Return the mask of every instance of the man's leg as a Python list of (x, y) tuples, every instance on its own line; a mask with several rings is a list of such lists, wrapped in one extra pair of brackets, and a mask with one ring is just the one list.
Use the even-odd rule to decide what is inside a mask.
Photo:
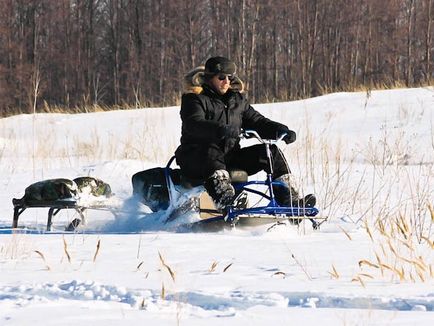
[[(229, 169), (240, 169), (246, 171), (248, 175), (252, 175), (262, 171), (270, 172), (270, 167), (267, 158), (265, 147), (263, 144), (259, 144), (247, 147), (236, 150), (229, 154), (226, 159), (226, 164)], [(282, 153), (278, 147), (274, 145), (270, 147), (272, 159), (271, 162), (273, 179), (277, 178), (285, 174), (289, 174), (290, 170), (286, 161)]]
[(182, 174), (188, 177), (205, 181), (204, 182), (204, 186), (214, 203), (217, 209), (224, 210), (228, 205), (232, 204), (232, 201), (235, 194), (235, 190), (231, 184), (230, 176), (227, 170), (223, 152), (218, 145), (212, 144), (205, 147), (194, 148), (190, 151), (187, 150), (177, 154), (177, 161), (181, 168)]
[(272, 158), (271, 163), (271, 172), (267, 157), (265, 146), (261, 144), (243, 148), (231, 153), (226, 162), (229, 169), (236, 168), (244, 170), (250, 175), (255, 174), (263, 170), (268, 173), (272, 172), (272, 179), (283, 183), (283, 185), (273, 186), (273, 190), (277, 203), (282, 206), (302, 206), (313, 207), (316, 202), (315, 195), (308, 195), (304, 198), (300, 198), (298, 190), (296, 188), (294, 179), (289, 168), (286, 160), (283, 154), (277, 146), (273, 145), (270, 148)]

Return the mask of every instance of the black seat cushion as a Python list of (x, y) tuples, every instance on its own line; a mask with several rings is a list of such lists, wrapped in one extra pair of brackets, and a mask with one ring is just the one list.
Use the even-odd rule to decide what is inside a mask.
[[(203, 179), (195, 179), (181, 174), (180, 177), (180, 182), (181, 186), (187, 189), (190, 189), (198, 186), (203, 185), (204, 181)], [(237, 169), (232, 169), (234, 170), (229, 170), (230, 177), (232, 183), (243, 183), (248, 181), (248, 175), (246, 171)]]

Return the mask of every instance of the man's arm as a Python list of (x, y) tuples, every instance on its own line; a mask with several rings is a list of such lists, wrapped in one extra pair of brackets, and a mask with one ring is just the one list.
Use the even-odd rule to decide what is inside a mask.
[(276, 139), (285, 132), (287, 135), (284, 140), (286, 143), (290, 143), (294, 141), (296, 137), (295, 132), (291, 130), (285, 125), (269, 119), (265, 117), (257, 111), (250, 105), (246, 102), (246, 109), (243, 116), (243, 129), (252, 129), (257, 131), (261, 137), (269, 139)]

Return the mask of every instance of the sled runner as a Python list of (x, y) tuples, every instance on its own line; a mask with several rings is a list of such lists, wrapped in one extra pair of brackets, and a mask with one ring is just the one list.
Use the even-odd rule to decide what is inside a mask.
[[(110, 186), (101, 180), (91, 177), (81, 177), (71, 180), (62, 178), (45, 180), (32, 184), (25, 189), (25, 195), (21, 198), (12, 200), (14, 208), (14, 212), (12, 228), (17, 228), (20, 215), (28, 208), (48, 208), (47, 231), (51, 231), (54, 216), (64, 209), (72, 209), (77, 212), (78, 217), (72, 220), (65, 229), (67, 231), (73, 231), (81, 224), (85, 224), (85, 217), (84, 213), (86, 209), (99, 208), (104, 207), (104, 200), (112, 195)], [(97, 200), (83, 202), (79, 200), (85, 197), (90, 197)]]
[[(310, 220), (314, 229), (318, 229), (320, 225), (319, 220), (324, 220), (324, 218), (317, 217), (318, 209), (314, 207), (289, 207), (281, 206), (276, 202), (272, 186), (286, 186), (281, 182), (272, 180), (271, 172), (264, 181), (248, 181), (247, 172), (241, 170), (229, 171), (232, 183), (236, 192), (232, 203), (225, 212), (220, 211), (215, 208), (213, 202), (204, 189), (202, 180), (191, 180), (182, 175), (180, 170), (169, 168), (176, 157), (172, 157), (165, 168), (155, 168), (137, 173), (132, 177), (133, 192), (141, 198), (143, 203), (149, 207), (155, 212), (161, 210), (171, 210), (166, 222), (172, 221), (180, 215), (190, 211), (195, 211), (199, 213), (200, 221), (194, 223), (194, 227), (212, 225), (261, 224), (287, 221), (297, 225), (304, 219)], [(243, 134), (245, 138), (255, 138), (266, 147), (268, 163), (271, 167), (271, 155), (270, 146), (282, 140), (285, 135), (276, 140), (263, 139), (254, 131), (245, 130)], [(264, 200), (269, 203), (263, 206), (255, 205), (248, 208), (248, 197), (249, 193)], [(266, 189), (265, 191), (257, 190), (258, 186)]]

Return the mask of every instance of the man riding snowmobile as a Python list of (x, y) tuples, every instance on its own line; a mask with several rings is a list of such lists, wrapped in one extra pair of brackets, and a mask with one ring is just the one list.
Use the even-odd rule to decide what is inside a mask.
[[(235, 194), (228, 171), (235, 169), (246, 171), (249, 176), (263, 170), (270, 173), (265, 148), (262, 144), (241, 148), (239, 142), (240, 129), (256, 130), (261, 137), (269, 139), (276, 139), (285, 134), (284, 141), (288, 144), (296, 141), (296, 133), (283, 124), (271, 120), (263, 116), (252, 107), (242, 93), (242, 82), (236, 75), (236, 64), (227, 58), (223, 57), (211, 57), (206, 62), (204, 69), (196, 69), (187, 76), (192, 87), (190, 92), (183, 94), (180, 114), (182, 121), (182, 129), (181, 144), (175, 152), (177, 162), (181, 169), (182, 176), (202, 182), (213, 201), (217, 209), (224, 211), (227, 206), (232, 204)], [(272, 174), (273, 180), (280, 181), (287, 186), (272, 186), (278, 204), (282, 206), (303, 207), (315, 207), (316, 199), (312, 193), (301, 199), (299, 193), (295, 188), (292, 175), (284, 156), (277, 146), (273, 145), (271, 149), (273, 159)]]

